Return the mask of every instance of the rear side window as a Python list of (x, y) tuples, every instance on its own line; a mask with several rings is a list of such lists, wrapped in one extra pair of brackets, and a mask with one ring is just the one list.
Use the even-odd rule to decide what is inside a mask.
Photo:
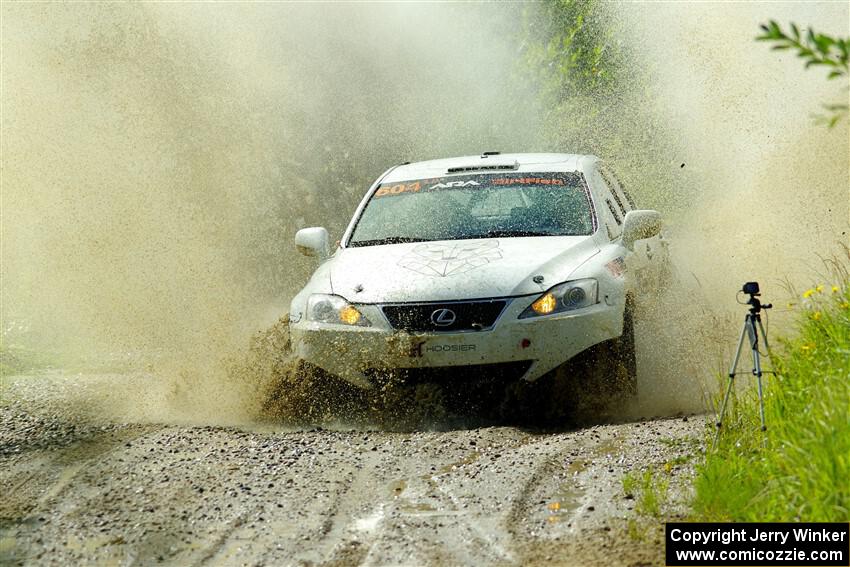
[(600, 170), (600, 174), (610, 189), (613, 196), (619, 208), (620, 213), (624, 216), (627, 212), (625, 207), (623, 203), (623, 199), (618, 195), (617, 186), (618, 185), (616, 182), (612, 182), (611, 177), (606, 174), (605, 170)]
[(618, 203), (621, 203), (621, 207), (625, 212), (636, 209), (635, 203), (625, 188), (621, 181), (607, 166), (603, 165), (601, 168), (601, 173), (617, 199)]
[(622, 222), (620, 217), (610, 199), (606, 199), (606, 202), (611, 213), (617, 225), (622, 225)]
[(623, 189), (620, 181), (607, 166), (600, 166), (600, 174), (603, 178), (610, 189), (615, 200), (623, 216), (628, 212), (628, 210), (634, 209), (634, 205), (632, 201)]
[(622, 232), (621, 226), (624, 214), (622, 206), (618, 212), (614, 202), (614, 193), (598, 169), (594, 167), (591, 172), (589, 181), (598, 195), (605, 201), (605, 206), (601, 208), (600, 214), (605, 217), (608, 235), (611, 240), (617, 239)]

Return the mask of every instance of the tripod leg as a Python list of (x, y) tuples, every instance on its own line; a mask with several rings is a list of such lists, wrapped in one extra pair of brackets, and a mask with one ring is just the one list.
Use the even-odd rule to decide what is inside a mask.
[(734, 375), (730, 375), (728, 380), (727, 387), (722, 404), (720, 413), (716, 422), (716, 432), (713, 445), (716, 446), (718, 441), (729, 398), (731, 391), (733, 385)]
[(749, 315), (746, 316), (740, 335), (736, 351), (728, 376), (729, 379), (719, 415), (716, 424), (717, 430), (714, 441), (714, 445), (716, 446), (725, 413), (733, 384), (735, 373), (739, 360), (745, 335), (746, 335), (749, 322)]
[(765, 347), (768, 352), (768, 357), (769, 355), (770, 347), (769, 347), (767, 335), (765, 332), (765, 330), (760, 317), (757, 319), (759, 330), (760, 328), (761, 335), (764, 341)]
[(730, 379), (734, 377), (741, 353), (745, 335), (747, 334), (748, 325), (750, 320), (750, 315), (749, 314), (745, 317), (745, 321), (743, 326), (741, 332), (737, 346), (735, 355), (731, 366), (729, 371), (729, 375)]
[(766, 432), (766, 428), (762, 380), (762, 375), (763, 375), (760, 362), (760, 355), (758, 351), (757, 344), (755, 344), (753, 348), (753, 356), (754, 366), (753, 373), (756, 375), (757, 379), (760, 408), (761, 430)]

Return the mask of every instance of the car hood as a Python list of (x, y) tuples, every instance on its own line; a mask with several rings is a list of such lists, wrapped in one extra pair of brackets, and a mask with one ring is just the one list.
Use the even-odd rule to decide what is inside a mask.
[[(458, 300), (521, 295), (539, 293), (564, 280), (599, 249), (591, 236), (556, 236), (442, 241), (345, 248), (340, 250), (329, 260), (332, 291), (355, 303), (375, 303)], [(532, 278), (543, 275), (542, 283), (535, 283)]]

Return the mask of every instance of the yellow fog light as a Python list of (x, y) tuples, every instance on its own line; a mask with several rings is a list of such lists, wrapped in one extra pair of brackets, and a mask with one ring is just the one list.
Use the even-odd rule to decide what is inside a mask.
[(340, 310), (339, 315), (340, 320), (344, 323), (351, 325), (356, 325), (361, 318), (361, 313), (355, 308), (353, 306), (347, 305)]
[(537, 313), (543, 315), (551, 313), (554, 311), (557, 305), (557, 300), (552, 293), (546, 293), (531, 305), (532, 309)]

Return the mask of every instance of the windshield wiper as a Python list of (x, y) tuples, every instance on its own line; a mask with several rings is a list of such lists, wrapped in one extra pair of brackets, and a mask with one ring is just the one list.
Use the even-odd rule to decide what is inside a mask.
[(545, 232), (526, 230), (490, 230), (485, 233), (485, 237), (513, 237), (536, 236), (555, 236), (557, 235), (550, 232)]
[(558, 236), (560, 235), (547, 232), (528, 230), (498, 230), (494, 229), (481, 234), (469, 234), (453, 236), (449, 236), (444, 238), (426, 238), (416, 237), (394, 236), (377, 239), (354, 241), (349, 242), (349, 246), (358, 247), (403, 243), (426, 242), (430, 242), (438, 240), (458, 240), (488, 238), (505, 237)]
[(431, 241), (431, 239), (412, 237), (392, 236), (378, 239), (355, 241), (350, 241), (350, 246), (368, 246), (389, 244), (406, 243)]

